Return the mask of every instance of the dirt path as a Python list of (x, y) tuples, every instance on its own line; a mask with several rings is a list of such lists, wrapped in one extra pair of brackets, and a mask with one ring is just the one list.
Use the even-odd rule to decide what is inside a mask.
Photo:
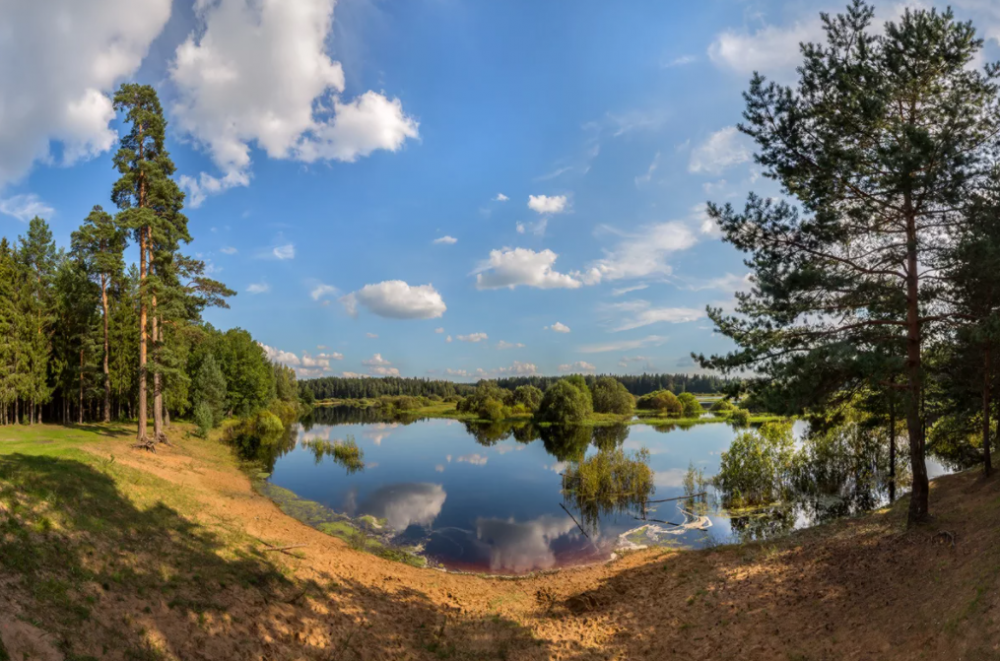
[[(89, 445), (86, 450), (124, 473), (118, 482), (135, 484), (136, 514), (113, 535), (99, 525), (75, 542), (97, 551), (80, 562), (95, 572), (110, 576), (108, 566), (146, 578), (125, 590), (108, 583), (89, 607), (91, 622), (85, 626), (57, 625), (56, 639), (72, 637), (72, 652), (102, 658), (241, 659), (800, 659), (1000, 659), (1000, 481), (963, 473), (933, 483), (934, 525), (906, 532), (903, 507), (797, 534), (780, 542), (694, 552), (642, 551), (613, 563), (512, 580), (453, 574), (396, 563), (350, 549), (346, 544), (286, 517), (269, 501), (253, 492), (247, 479), (215, 445), (177, 438), (174, 446), (152, 455), (127, 450), (127, 441), (112, 439)], [(184, 498), (173, 511), (157, 504), (153, 493), (145, 494), (142, 475), (152, 476)], [(14, 605), (30, 611), (32, 595), (12, 590)], [(286, 553), (266, 552), (260, 540), (274, 546), (302, 546)], [(117, 645), (107, 639), (112, 634), (130, 642)]]

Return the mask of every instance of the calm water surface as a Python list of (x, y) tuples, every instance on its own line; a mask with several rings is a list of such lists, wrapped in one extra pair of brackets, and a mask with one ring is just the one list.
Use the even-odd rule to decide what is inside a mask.
[[(749, 516), (735, 517), (720, 508), (712, 487), (696, 487), (708, 491), (708, 497), (650, 504), (646, 517), (689, 527), (637, 520), (638, 510), (601, 517), (598, 526), (579, 526), (582, 517), (563, 496), (561, 475), (569, 458), (597, 452), (597, 446), (622, 445), (626, 450), (648, 448), (656, 487), (653, 500), (685, 496), (685, 478), (692, 468), (711, 478), (719, 469), (720, 453), (727, 449), (736, 432), (727, 424), (717, 423), (661, 431), (645, 424), (613, 428), (539, 429), (532, 426), (479, 426), (452, 420), (423, 420), (407, 424), (396, 422), (340, 422), (367, 418), (364, 412), (321, 412), (319, 419), (336, 424), (300, 426), (275, 462), (269, 482), (351, 517), (370, 515), (386, 521), (400, 543), (422, 545), (430, 562), (452, 569), (506, 573), (521, 573), (606, 559), (617, 548), (631, 544), (658, 544), (697, 548), (716, 543), (772, 536), (822, 520), (885, 504), (885, 494), (849, 476), (820, 494)], [(351, 473), (328, 456), (318, 458), (307, 443), (315, 439), (334, 441), (352, 436), (364, 453), (364, 470)], [(929, 466), (932, 476), (946, 471), (936, 463)], [(796, 422), (795, 433), (801, 439), (806, 425)]]

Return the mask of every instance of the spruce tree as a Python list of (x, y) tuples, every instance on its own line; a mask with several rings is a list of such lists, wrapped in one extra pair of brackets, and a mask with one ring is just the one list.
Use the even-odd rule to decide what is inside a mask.
[(24, 400), (29, 423), (41, 422), (41, 406), (50, 399), (51, 392), (48, 386), (49, 359), (51, 354), (52, 312), (52, 284), (60, 257), (49, 226), (44, 220), (36, 216), (30, 221), (27, 234), (19, 238), (18, 259), (26, 272), (19, 295), (20, 303), (20, 332), (24, 362), (21, 371), (21, 396)]
[(770, 83), (756, 73), (746, 94), (743, 131), (758, 143), (757, 162), (803, 210), (802, 214), (789, 203), (751, 195), (743, 211), (711, 204), (708, 211), (728, 241), (749, 255), (747, 263), (756, 276), (753, 291), (739, 296), (736, 317), (711, 308), (710, 315), (721, 333), (733, 339), (740, 349), (725, 356), (699, 357), (702, 366), (730, 372), (753, 371), (763, 376), (757, 381), (796, 395), (800, 406), (816, 405), (836, 390), (856, 388), (894, 363), (901, 372), (912, 469), (909, 521), (915, 523), (928, 519), (928, 479), (924, 459), (923, 379), (922, 352), (927, 334), (938, 324), (952, 322), (956, 315), (939, 309), (946, 246), (961, 223), (969, 193), (983, 184), (987, 156), (1000, 132), (996, 65), (979, 72), (971, 66), (982, 45), (970, 24), (955, 21), (951, 11), (909, 10), (879, 33), (871, 29), (873, 9), (857, 0), (841, 16), (823, 16), (826, 45), (803, 44), (798, 86), (792, 88)]

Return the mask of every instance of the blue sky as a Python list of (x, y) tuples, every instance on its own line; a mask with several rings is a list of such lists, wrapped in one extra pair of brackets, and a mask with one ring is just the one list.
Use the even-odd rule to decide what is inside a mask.
[[(239, 292), (228, 310), (211, 310), (204, 316), (219, 328), (244, 327), (303, 377), (352, 373), (473, 379), (483, 376), (581, 371), (628, 373), (697, 371), (688, 354), (727, 350), (704, 316), (705, 305), (732, 305), (733, 292), (748, 286), (740, 254), (720, 241), (703, 214), (705, 200), (742, 202), (748, 191), (779, 192), (752, 164), (752, 145), (733, 128), (742, 111), (741, 95), (754, 68), (783, 81), (793, 80), (798, 41), (821, 39), (818, 11), (840, 9), (839, 2), (502, 2), (326, 0), (94, 0), (83, 7), (72, 0), (19, 0), (0, 9), (3, 24), (19, 29), (0, 34), (0, 232), (14, 239), (35, 211), (47, 218), (62, 245), (95, 203), (108, 207), (116, 123), (107, 96), (125, 79), (156, 85), (170, 121), (170, 147), (189, 197), (190, 251), (206, 260), (220, 279)], [(988, 42), (985, 57), (997, 60), (1000, 8), (988, 0), (954, 2), (960, 18), (972, 18)], [(880, 3), (879, 17), (893, 17), (903, 4)]]

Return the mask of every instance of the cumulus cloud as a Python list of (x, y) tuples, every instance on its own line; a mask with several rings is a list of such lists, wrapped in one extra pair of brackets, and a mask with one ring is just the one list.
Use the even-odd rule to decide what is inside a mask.
[(443, 334), (445, 330), (443, 327), (438, 327), (440, 328), (437, 328), (433, 331), (437, 334)]
[(634, 329), (657, 323), (685, 323), (698, 320), (706, 316), (705, 311), (697, 308), (669, 307), (653, 307), (649, 301), (641, 300), (635, 300), (605, 306), (605, 311), (612, 314), (614, 318), (618, 320), (618, 325), (612, 329), (617, 332)]
[(336, 287), (326, 284), (320, 283), (312, 288), (310, 295), (313, 300), (319, 300), (329, 295), (335, 295), (338, 291)]
[(502, 193), (498, 193), (494, 199), (494, 201), (505, 201), (510, 200), (508, 199), (510, 198)]
[(477, 343), (488, 339), (488, 335), (486, 333), (479, 332), (466, 335), (458, 335), (457, 338), (459, 341), (471, 343)]
[(556, 214), (564, 212), (567, 207), (567, 197), (564, 195), (553, 196), (539, 195), (529, 195), (528, 208), (540, 214)]
[(446, 236), (441, 237), (434, 240), (433, 241), (434, 244), (440, 244), (451, 245), (457, 243), (457, 239), (451, 236), (446, 235)]
[(452, 343), (453, 339), (451, 335), (448, 335), (445, 340), (447, 344), (448, 343)]
[(412, 286), (401, 280), (392, 280), (374, 284), (369, 284), (357, 291), (342, 297), (340, 301), (351, 316), (357, 316), (357, 308), (359, 304), (378, 316), (395, 319), (427, 319), (441, 317), (447, 308), (441, 296), (431, 284)]
[(252, 283), (247, 287), (246, 291), (251, 294), (260, 294), (268, 292), (270, 290), (270, 286), (266, 283)]
[(308, 163), (323, 160), (353, 161), (380, 149), (396, 152), (406, 140), (418, 138), (418, 122), (404, 113), (401, 102), (370, 90), (347, 102), (341, 98), (345, 85), (343, 69), (326, 53), (335, 0), (300, 0), (296, 2), (229, 0), (195, 3), (198, 25), (177, 49), (169, 73), (180, 95), (174, 111), (179, 126), (207, 151), (223, 176), (202, 173), (197, 177), (181, 177), (181, 184), (189, 190), (191, 206), (198, 206), (207, 195), (250, 183), (251, 145), (255, 145), (272, 158), (297, 160)]
[(456, 462), (461, 462), (479, 466), (485, 465), (488, 461), (488, 457), (475, 453), (473, 454), (463, 455), (456, 458)]
[(544, 236), (548, 223), (548, 217), (543, 217), (535, 222), (517, 222), (515, 228), (518, 234), (524, 234), (529, 232), (537, 236)]
[(512, 289), (520, 285), (545, 289), (554, 288), (578, 288), (583, 284), (572, 276), (554, 271), (553, 266), (559, 255), (548, 249), (537, 252), (529, 248), (506, 248), (491, 251), (488, 259), (481, 262), (473, 272), (476, 276), (476, 285), (478, 289), (496, 289), (506, 287)]
[(728, 126), (711, 134), (705, 142), (693, 149), (689, 161), (688, 170), (693, 173), (705, 173), (717, 175), (729, 168), (750, 161), (751, 154), (745, 137), (741, 135), (736, 126)]
[(361, 361), (363, 365), (371, 367), (372, 366), (389, 366), (393, 364), (389, 361), (384, 359), (380, 353), (375, 353), (372, 358)]
[(281, 350), (258, 342), (259, 346), (263, 349), (268, 359), (273, 362), (278, 362), (290, 366), (300, 366), (302, 363), (298, 356), (292, 352)]
[(449, 368), (444, 370), (445, 375), (463, 378), (477, 378), (481, 379), (490, 378), (495, 378), (499, 376), (525, 376), (537, 374), (537, 366), (532, 363), (517, 361), (513, 361), (512, 365), (505, 367), (501, 367), (488, 370), (482, 368), (478, 368), (472, 371), (464, 369), (453, 369)]
[(796, 23), (787, 27), (765, 26), (754, 32), (743, 30), (727, 30), (719, 34), (708, 48), (709, 59), (717, 66), (748, 77), (757, 70), (771, 77), (787, 80), (802, 60), (799, 46), (800, 42), (816, 42), (825, 40), (817, 14), (816, 20), (805, 23)]
[(543, 330), (550, 330), (554, 332), (561, 333), (570, 333), (571, 329), (565, 325), (560, 322), (556, 322), (550, 326), (543, 327)]
[(605, 257), (593, 263), (585, 272), (572, 274), (587, 284), (593, 284), (606, 280), (629, 279), (668, 275), (673, 271), (667, 260), (671, 254), (688, 249), (697, 243), (697, 237), (685, 222), (677, 221), (669, 221), (662, 223), (644, 226), (632, 233), (621, 232), (610, 228), (604, 228), (619, 235), (621, 239), (613, 249), (605, 251)]
[(578, 361), (570, 364), (562, 364), (558, 366), (558, 371), (566, 373), (569, 372), (592, 372), (596, 371), (596, 367), (594, 365), (584, 361)]
[(378, 376), (392, 376), (396, 377), (400, 376), (399, 368), (391, 367), (380, 367), (372, 367), (370, 370), (371, 373)]
[(330, 361), (335, 360), (343, 360), (343, 355), (336, 352), (318, 354), (314, 356), (304, 351), (301, 357), (294, 353), (269, 346), (262, 343), (258, 343), (264, 351), (268, 360), (279, 363), (293, 368), (298, 376), (311, 378), (321, 376), (330, 371)]
[(512, 343), (502, 340), (496, 345), (497, 350), (502, 350), (520, 348), (524, 348), (524, 344), (519, 342), (517, 343)]
[[(35, 217), (49, 218), (53, 215), (54, 209), (46, 203), (41, 200), (34, 194), (22, 194), (0, 199), (0, 214), (11, 216), (22, 222), (26, 222)], [(4, 116), (0, 111), (0, 119)]]
[(226, 246), (220, 249), (223, 254), (230, 255), (236, 254), (238, 252), (236, 248), (230, 246)]
[(601, 353), (615, 351), (625, 351), (650, 346), (659, 346), (666, 342), (668, 338), (663, 336), (651, 335), (644, 338), (633, 340), (628, 340), (605, 343), (592, 344), (581, 346), (578, 350), (582, 353)]
[[(118, 84), (136, 72), (154, 39), (159, 35), (170, 16), (172, 0), (149, 0), (141, 3), (130, 0), (50, 0), (45, 2), (18, 0), (2, 3), (3, 36), (0, 40), (0, 88), (4, 100), (0, 107), (0, 186), (22, 179), (37, 161), (69, 165), (92, 157), (111, 149), (118, 135), (109, 125), (115, 118), (111, 95)], [(54, 142), (61, 145), (58, 161), (54, 158), (51, 147)]]

